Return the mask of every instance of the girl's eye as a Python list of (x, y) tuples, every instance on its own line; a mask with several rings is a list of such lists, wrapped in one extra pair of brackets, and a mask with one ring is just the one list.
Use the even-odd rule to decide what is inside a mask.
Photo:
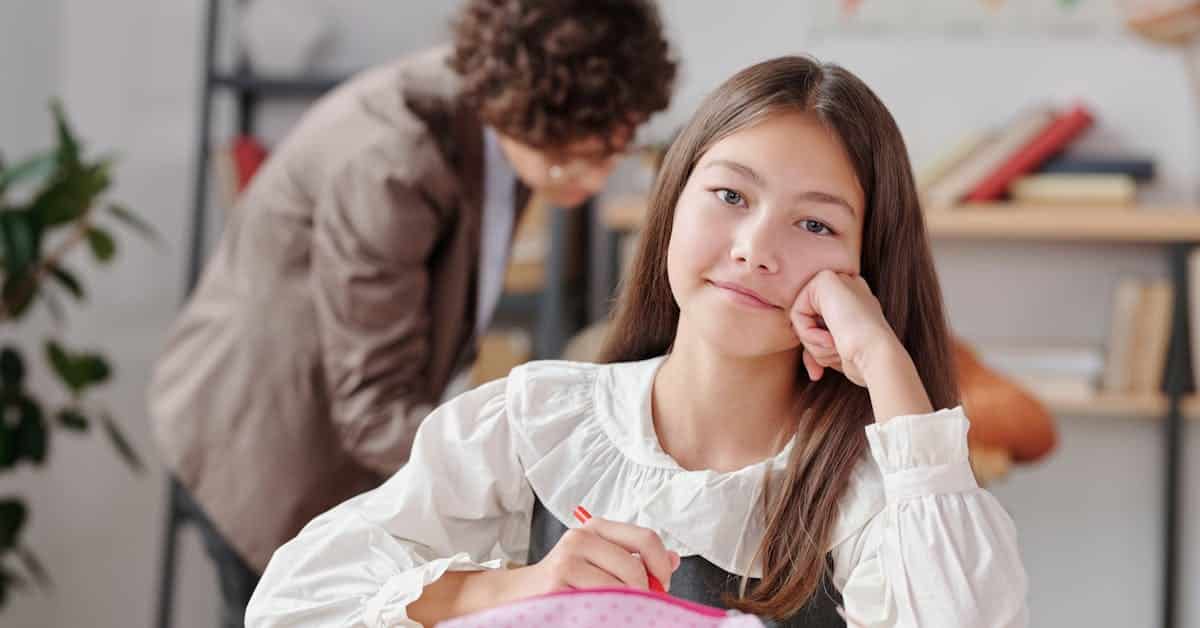
[(801, 226), (806, 230), (812, 233), (820, 235), (833, 235), (833, 231), (825, 224), (819, 221), (810, 219), (808, 220), (801, 221)]
[(731, 205), (740, 206), (744, 204), (744, 199), (740, 193), (729, 189), (722, 188), (715, 190), (715, 193), (720, 200), (727, 204)]

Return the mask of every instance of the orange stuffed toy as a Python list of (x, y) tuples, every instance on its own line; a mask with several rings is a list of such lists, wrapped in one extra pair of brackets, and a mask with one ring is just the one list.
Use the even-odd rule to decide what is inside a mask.
[(984, 365), (970, 347), (962, 339), (954, 338), (952, 347), (957, 369), (961, 400), (971, 423), (969, 438), (972, 463), (981, 482), (986, 482), (1005, 474), (1010, 462), (1028, 463), (1038, 460), (1053, 450), (1057, 440), (1053, 417), (1044, 405), (1014, 382)]

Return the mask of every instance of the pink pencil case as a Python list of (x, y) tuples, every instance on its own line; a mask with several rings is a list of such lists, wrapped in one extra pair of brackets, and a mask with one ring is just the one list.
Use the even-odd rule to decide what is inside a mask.
[(598, 588), (563, 591), (526, 599), (437, 624), (438, 628), (526, 628), (535, 627), (606, 628), (646, 627), (665, 628), (763, 628), (764, 624), (753, 615), (739, 614), (673, 597), (632, 588)]

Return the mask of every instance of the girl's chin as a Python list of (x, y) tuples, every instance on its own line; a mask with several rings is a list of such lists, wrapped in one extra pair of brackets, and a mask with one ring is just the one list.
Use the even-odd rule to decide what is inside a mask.
[(740, 330), (720, 326), (705, 331), (703, 335), (703, 341), (721, 354), (737, 359), (773, 358), (798, 351), (798, 344), (794, 341), (788, 341), (776, 338), (769, 334), (762, 334), (746, 333), (746, 329)]

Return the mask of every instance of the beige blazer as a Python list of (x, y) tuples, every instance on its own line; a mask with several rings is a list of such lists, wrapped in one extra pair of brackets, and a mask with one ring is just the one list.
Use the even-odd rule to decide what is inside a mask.
[[(148, 401), (157, 442), (166, 463), (251, 567), (262, 570), (272, 553), (314, 516), (379, 483), (406, 462), (415, 432), (456, 371), (474, 360), (475, 301), (482, 204), (482, 127), (472, 111), (460, 102), (457, 76), (446, 64), (447, 48), (415, 55), (363, 73), (318, 101), (261, 169), (238, 203), (196, 290), (172, 330), (149, 387)], [(529, 194), (521, 187), (515, 198), (521, 208)]]

